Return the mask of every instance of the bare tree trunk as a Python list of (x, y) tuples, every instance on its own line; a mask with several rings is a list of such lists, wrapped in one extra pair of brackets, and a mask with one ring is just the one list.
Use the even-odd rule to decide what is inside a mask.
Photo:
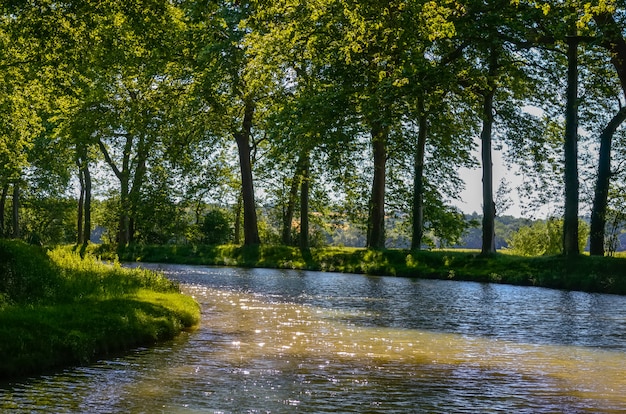
[(17, 239), (21, 237), (21, 233), (20, 229), (19, 218), (20, 196), (19, 183), (15, 182), (13, 185), (12, 208), (12, 221), (13, 227), (12, 238)]
[(130, 234), (130, 213), (131, 207), (128, 193), (129, 189), (128, 180), (121, 180), (120, 205), (121, 210), (120, 213), (119, 221), (118, 242), (119, 246), (125, 246), (131, 241)]
[(3, 238), (7, 236), (6, 232), (5, 223), (5, 215), (6, 201), (8, 196), (9, 184), (5, 184), (2, 189), (2, 192), (0, 198), (0, 238)]
[(88, 164), (85, 160), (84, 171), (84, 202), (83, 206), (84, 222), (83, 230), (84, 232), (83, 241), (82, 239), (83, 245), (87, 245), (90, 241), (91, 233), (91, 204), (92, 182)]
[(84, 198), (85, 193), (83, 171), (82, 167), (78, 161), (78, 174), (80, 190), (77, 208), (77, 244), (82, 244), (84, 240), (83, 238), (84, 234), (83, 227)]
[(97, 142), (106, 162), (111, 168), (118, 179), (120, 183), (120, 212), (117, 236), (117, 240), (118, 246), (126, 246), (131, 240), (130, 216), (132, 208), (132, 202), (130, 198), (130, 177), (131, 155), (133, 141), (131, 136), (127, 135), (123, 152), (122, 165), (121, 169), (116, 165), (109, 153), (104, 143), (100, 140)]
[(128, 195), (129, 197), (129, 237), (128, 241), (132, 243), (135, 239), (136, 229), (142, 224), (138, 222), (138, 212), (141, 199), (141, 192), (147, 171), (147, 167), (146, 165), (148, 153), (148, 145), (145, 136), (141, 135), (139, 139), (136, 154), (136, 166), (134, 170), (133, 178)]
[(371, 132), (372, 136), (374, 167), (374, 172), (371, 195), (370, 206), (370, 213), (368, 223), (368, 230), (367, 247), (376, 249), (385, 247), (385, 230), (384, 226), (385, 212), (385, 190), (387, 154), (386, 150), (387, 132), (381, 125), (374, 125)]
[(427, 115), (424, 109), (423, 96), (418, 100), (419, 122), (419, 126), (417, 146), (414, 156), (414, 171), (413, 194), (412, 231), (411, 250), (420, 250), (423, 237), (424, 205), (424, 191), (425, 193), (424, 178), (425, 146), (428, 133), (428, 128)]
[[(610, 166), (611, 140), (617, 126), (622, 123), (625, 109), (623, 107), (613, 118), (602, 133), (601, 140), (600, 156), (598, 168), (598, 174), (594, 197), (594, 202), (592, 211), (590, 241), (590, 255), (604, 255), (604, 239), (606, 215), (606, 209), (610, 179)], [(594, 14), (594, 19), (605, 38), (603, 45), (610, 53), (612, 63), (619, 78), (624, 96), (626, 96), (626, 42), (622, 30), (617, 23), (613, 15), (606, 13)]]
[(300, 208), (300, 236), (299, 245), (301, 249), (309, 249), (309, 203), (310, 181), (310, 163), (308, 154), (303, 157), (301, 188), (301, 194), (300, 199), (301, 203)]
[(234, 244), (239, 245), (241, 242), (241, 224), (242, 218), (241, 220), (242, 213), (241, 215), (243, 201), (242, 196), (240, 191), (239, 197), (238, 195), (237, 202), (235, 208), (235, 212), (234, 235)]
[(493, 197), (493, 174), (492, 151), (492, 136), (493, 116), (492, 112), (493, 100), (493, 91), (486, 93), (484, 98), (483, 117), (483, 129), (481, 135), (481, 156), (483, 173), (482, 178), (483, 204), (482, 235), (481, 255), (490, 255), (496, 253), (495, 240), (495, 203)]
[(298, 190), (302, 181), (305, 160), (304, 159), (305, 155), (301, 154), (296, 166), (296, 169), (292, 178), (287, 204), (283, 217), (282, 238), (282, 243), (285, 245), (292, 245), (292, 239), (291, 234), (293, 218), (295, 213), (296, 204), (297, 200)]
[(482, 231), (482, 239), (481, 254), (486, 256), (491, 255), (496, 253), (495, 239), (495, 224), (496, 208), (493, 193), (493, 172), (492, 149), (492, 132), (494, 120), (493, 109), (493, 104), (496, 86), (495, 85), (495, 80), (498, 70), (498, 55), (496, 50), (492, 49), (490, 53), (489, 71), (488, 78), (488, 88), (485, 92), (483, 99), (483, 110), (482, 117), (483, 125), (481, 135), (481, 157), (483, 174), (482, 175), (483, 208)]
[(255, 109), (252, 101), (248, 100), (245, 104), (244, 117), (241, 131), (234, 134), (238, 148), (242, 182), (243, 216), (244, 240), (244, 245), (251, 245), (260, 244), (260, 240), (258, 228), (252, 171), (250, 141), (253, 117)]
[(595, 187), (593, 204), (591, 216), (590, 243), (590, 255), (604, 256), (605, 251), (605, 237), (606, 215), (611, 174), (611, 158), (612, 142), (613, 136), (616, 130), (626, 119), (626, 107), (624, 107), (614, 116), (600, 135), (600, 145), (597, 177)]
[(578, 158), (578, 104), (577, 100), (578, 90), (578, 59), (577, 50), (579, 41), (576, 36), (572, 36), (568, 39), (568, 49), (567, 53), (568, 65), (566, 108), (566, 118), (564, 152), (565, 172), (565, 195), (563, 237), (563, 254), (567, 256), (574, 256), (580, 254), (578, 242), (578, 219), (579, 197)]

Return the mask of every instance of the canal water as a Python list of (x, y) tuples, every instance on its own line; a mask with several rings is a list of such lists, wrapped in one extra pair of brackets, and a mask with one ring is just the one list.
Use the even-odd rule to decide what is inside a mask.
[(336, 412), (401, 413), (605, 413), (626, 411), (626, 297), (500, 285), (296, 271), (157, 265), (142, 265), (160, 269), (181, 283), (183, 291), (194, 296), (202, 307), (202, 323), (195, 331), (186, 333), (165, 344), (50, 375), (0, 385), (0, 412), (23, 413), (244, 413)]

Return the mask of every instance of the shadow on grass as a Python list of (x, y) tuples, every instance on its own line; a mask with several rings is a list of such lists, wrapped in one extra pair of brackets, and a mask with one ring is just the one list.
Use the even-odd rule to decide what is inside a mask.
[(50, 299), (58, 293), (59, 287), (63, 286), (64, 282), (60, 275), (59, 270), (50, 260), (43, 249), (18, 241), (0, 240), (0, 297), (4, 295), (15, 303), (36, 303)]
[(240, 255), (241, 259), (239, 265), (247, 267), (254, 267), (259, 263), (260, 259), (260, 246), (257, 244), (253, 245), (245, 245), (240, 248)]
[(314, 259), (310, 248), (300, 248), (300, 251), (306, 267), (306, 269), (313, 270), (317, 270), (319, 267), (317, 263)]

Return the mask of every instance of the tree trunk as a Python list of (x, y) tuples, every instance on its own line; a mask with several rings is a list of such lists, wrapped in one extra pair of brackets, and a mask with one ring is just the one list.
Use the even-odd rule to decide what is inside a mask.
[(194, 211), (195, 213), (195, 224), (196, 226), (200, 226), (201, 222), (201, 218), (204, 206), (202, 202), (197, 200)]
[(241, 242), (241, 219), (242, 213), (241, 215), (243, 201), (241, 192), (240, 191), (237, 201), (235, 209), (236, 209), (235, 213), (234, 234), (234, 244), (239, 245)]
[(121, 181), (120, 206), (119, 228), (118, 235), (118, 242), (119, 246), (126, 246), (130, 241), (130, 211), (131, 207), (128, 193), (129, 189), (129, 184), (127, 179)]
[(386, 144), (388, 131), (379, 124), (372, 126), (372, 138), (374, 165), (374, 172), (371, 195), (370, 206), (370, 214), (368, 222), (368, 230), (367, 247), (376, 249), (385, 247), (385, 233), (384, 228), (385, 210), (384, 206), (385, 200), (386, 162), (387, 161)]
[(21, 237), (21, 234), (19, 222), (20, 193), (19, 186), (17, 182), (13, 184), (12, 209), (12, 223), (13, 227), (12, 238), (17, 239)]
[(299, 247), (302, 249), (309, 249), (309, 204), (310, 182), (310, 163), (308, 154), (303, 157), (301, 188), (300, 202), (300, 234)]
[(0, 198), (0, 238), (3, 238), (7, 236), (6, 232), (5, 223), (5, 212), (7, 196), (8, 196), (9, 184), (5, 184), (2, 189), (2, 192)]
[(606, 215), (611, 174), (611, 152), (613, 136), (616, 130), (626, 119), (626, 107), (624, 107), (614, 116), (600, 135), (600, 145), (597, 176), (594, 193), (594, 197), (591, 218), (590, 241), (590, 255), (603, 256), (605, 252), (604, 248), (606, 220)]
[(77, 208), (77, 244), (79, 245), (83, 243), (83, 238), (84, 234), (83, 227), (84, 198), (85, 193), (84, 178), (83, 170), (79, 161), (78, 164), (78, 174), (80, 191), (79, 196)]
[(257, 219), (252, 170), (250, 141), (253, 117), (255, 109), (252, 101), (248, 100), (245, 104), (244, 117), (241, 131), (234, 134), (238, 149), (239, 154), (242, 184), (243, 213), (244, 245), (251, 245), (260, 244)]
[(86, 246), (90, 242), (91, 232), (91, 204), (92, 182), (88, 164), (85, 160), (84, 171), (84, 203), (83, 208), (84, 220), (84, 224), (83, 228), (84, 234), (82, 242)]
[(577, 100), (578, 90), (578, 58), (577, 54), (578, 40), (575, 35), (567, 38), (568, 42), (567, 58), (568, 62), (565, 139), (564, 146), (565, 180), (565, 195), (563, 237), (563, 254), (567, 256), (574, 256), (580, 254), (578, 242), (578, 219), (579, 197), (578, 158), (578, 115), (577, 110), (578, 104)]
[(493, 196), (493, 172), (492, 149), (492, 132), (494, 120), (493, 109), (493, 104), (496, 86), (495, 81), (498, 69), (498, 56), (496, 51), (492, 49), (490, 53), (490, 64), (488, 78), (488, 88), (485, 92), (483, 98), (483, 104), (481, 141), (482, 181), (483, 204), (482, 237), (481, 254), (485, 256), (496, 254), (495, 237), (495, 224), (496, 208)]
[(97, 142), (106, 162), (111, 168), (120, 183), (120, 212), (117, 236), (117, 242), (119, 246), (126, 246), (131, 240), (131, 229), (130, 216), (132, 208), (132, 202), (130, 198), (130, 176), (131, 156), (133, 140), (131, 136), (127, 134), (123, 152), (122, 165), (121, 169), (116, 165), (109, 153), (104, 143), (100, 140)]
[(417, 144), (417, 148), (414, 155), (414, 171), (413, 194), (412, 231), (411, 250), (419, 250), (421, 247), (423, 236), (424, 204), (424, 195), (425, 189), (423, 176), (424, 174), (425, 150), (425, 146), (428, 133), (428, 129), (427, 114), (425, 113), (423, 100), (421, 97), (418, 102), (419, 120), (419, 127)]
[(128, 222), (128, 235), (129, 237), (128, 242), (132, 244), (135, 240), (136, 229), (137, 223), (135, 217), (135, 210), (131, 208), (131, 214), (129, 215)]
[(139, 139), (136, 152), (136, 165), (134, 171), (132, 183), (128, 194), (129, 196), (129, 242), (133, 242), (136, 233), (136, 229), (142, 224), (137, 221), (139, 208), (141, 201), (141, 192), (147, 171), (147, 167), (146, 165), (148, 153), (148, 144), (145, 136), (141, 135)]
[(292, 241), (291, 232), (293, 219), (295, 212), (298, 190), (302, 181), (302, 177), (303, 173), (305, 160), (304, 159), (305, 155), (301, 154), (296, 166), (296, 170), (292, 179), (286, 208), (283, 215), (282, 242), (285, 245), (291, 245)]
[[(592, 212), (590, 242), (590, 255), (604, 255), (604, 240), (606, 208), (608, 197), (608, 191), (610, 179), (610, 157), (612, 136), (619, 123), (624, 122), (618, 120), (624, 110), (623, 108), (611, 121), (601, 136), (601, 144), (599, 165)], [(626, 95), (626, 43), (622, 30), (615, 20), (614, 16), (609, 13), (601, 13), (593, 16), (595, 21), (605, 38), (603, 45), (610, 53), (611, 61), (614, 66), (620, 82), (625, 97)]]

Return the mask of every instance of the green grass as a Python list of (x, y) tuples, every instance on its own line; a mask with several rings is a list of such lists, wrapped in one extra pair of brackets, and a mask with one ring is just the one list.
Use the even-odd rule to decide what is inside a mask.
[(330, 247), (306, 250), (291, 247), (270, 245), (252, 246), (157, 246), (135, 245), (114, 253), (105, 246), (99, 247), (99, 254), (109, 254), (112, 258), (117, 253), (122, 261), (136, 261), (257, 267), (301, 269), (409, 277), (445, 279), (547, 287), (560, 289), (621, 294), (626, 294), (626, 257), (590, 257), (585, 254), (572, 259), (561, 256), (523, 257), (506, 252), (483, 258), (478, 251), (460, 250), (412, 251), (397, 249), (374, 250), (354, 248)]
[(0, 356), (0, 376), (5, 378), (33, 374), (68, 365), (83, 364), (105, 355), (125, 351), (137, 346), (150, 344), (173, 337), (182, 330), (193, 327), (199, 320), (199, 307), (192, 298), (180, 294), (177, 285), (158, 273), (144, 270), (122, 268), (118, 263), (104, 264), (89, 255), (83, 259), (69, 248), (58, 248), (49, 252), (20, 242), (0, 240)]

